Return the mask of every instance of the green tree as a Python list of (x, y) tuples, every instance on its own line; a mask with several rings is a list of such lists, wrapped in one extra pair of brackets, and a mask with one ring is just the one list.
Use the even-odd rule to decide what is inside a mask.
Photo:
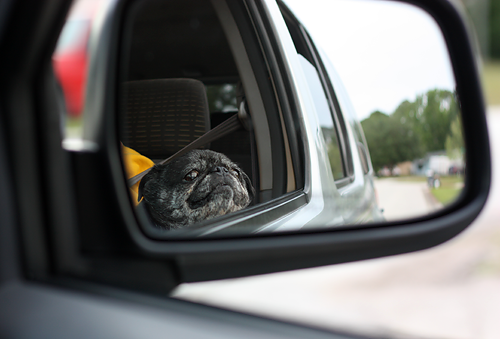
[(385, 166), (393, 166), (400, 162), (411, 160), (422, 155), (422, 151), (418, 141), (418, 137), (404, 119), (387, 115), (378, 111), (371, 114), (369, 118), (361, 122), (368, 145), (374, 169), (377, 171)]
[(464, 142), (462, 132), (462, 127), (461, 120), (458, 115), (451, 124), (450, 131), (447, 137), (446, 142), (446, 151), (449, 158), (452, 159), (463, 158), (464, 150)]
[(458, 115), (458, 108), (456, 102), (454, 93), (444, 90), (432, 90), (418, 97), (416, 101), (417, 105), (417, 111), (416, 118), (418, 122), (415, 126), (415, 130), (420, 136), (425, 152), (445, 150), (445, 142), (450, 130), (451, 121)]
[(452, 121), (459, 118), (459, 110), (454, 93), (446, 90), (435, 89), (416, 97), (415, 101), (404, 100), (392, 114), (388, 115), (378, 111), (373, 113), (361, 123), (364, 131), (370, 152), (374, 169), (378, 170), (385, 166), (391, 167), (402, 161), (411, 161), (424, 156), (426, 152), (444, 150), (446, 141), (450, 134)]

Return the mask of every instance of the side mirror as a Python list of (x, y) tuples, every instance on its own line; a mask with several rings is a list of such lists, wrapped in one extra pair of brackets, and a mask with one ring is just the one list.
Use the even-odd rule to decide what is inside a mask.
[[(459, 11), (449, 1), (373, 1), (358, 3), (362, 8), (392, 6), (403, 9), (398, 20), (412, 17), (411, 11), (424, 15), (434, 28), (431, 38), (439, 40), (445, 52), (438, 55), (449, 69), (450, 81), (442, 88), (427, 87), (387, 114), (376, 112), (359, 120), (349, 99), (350, 88), (344, 88), (325, 50), (316, 45), (315, 36), (284, 2), (268, 0), (251, 2), (222, 0), (185, 2), (145, 1), (108, 1), (96, 17), (89, 42), (90, 57), (85, 106), (83, 144), (91, 146), (72, 153), (76, 164), (76, 188), (81, 203), (77, 213), (82, 216), (79, 230), (84, 253), (103, 253), (107, 248), (131, 255), (141, 263), (148, 263), (152, 257), (155, 264), (167, 262), (179, 272), (174, 283), (225, 278), (352, 261), (412, 251), (436, 245), (459, 233), (478, 215), (487, 197), (491, 175), (485, 112), (475, 58), (466, 27)], [(450, 150), (460, 150), (458, 163), (467, 165), (463, 188), (456, 201), (435, 211), (391, 219), (383, 217), (375, 199), (374, 176), (388, 164), (396, 177), (403, 171), (397, 165), (406, 161), (418, 163), (427, 154), (445, 146), (447, 137), (454, 135), (464, 135)], [(207, 218), (167, 231), (162, 226), (163, 217), (148, 199), (144, 199), (145, 209), (136, 208), (137, 197), (130, 198), (128, 163), (122, 152), (122, 143), (156, 163), (155, 175), (160, 172), (183, 185), (186, 197), (178, 201), (163, 187), (152, 187), (155, 202), (170, 203), (169, 219), (180, 218), (181, 208), (193, 210), (225, 195), (227, 186), (250, 192), (250, 183), (256, 190), (254, 201)], [(205, 157), (175, 158), (167, 170), (158, 164), (232, 115), (237, 115), (240, 107), (247, 107), (252, 124), (231, 138), (212, 141), (204, 147), (224, 153), (235, 162), (212, 165)], [(426, 153), (398, 156), (383, 161), (370, 143), (378, 122), (395, 128), (386, 130), (386, 139), (402, 131), (404, 143), (420, 142), (433, 134), (425, 129), (437, 126), (440, 122), (427, 123), (439, 113), (446, 119), (437, 147), (425, 142)], [(191, 94), (170, 96), (170, 83), (181, 78), (200, 85), (207, 97), (187, 119)], [(205, 182), (201, 181), (217, 171), (235, 177), (217, 186), (217, 190), (191, 197)], [(132, 83), (139, 84), (142, 99), (137, 99), (124, 91)], [(132, 104), (141, 117), (151, 113), (148, 121), (131, 119)], [(149, 89), (158, 79), (169, 80), (167, 87)], [(173, 99), (178, 107), (175, 113), (169, 113)], [(422, 184), (426, 187), (427, 177), (421, 173)], [(143, 182), (140, 199), (148, 188)], [(412, 117), (412, 126), (401, 128)], [(368, 64), (373, 58), (367, 53), (364, 57)], [(402, 79), (401, 84), (412, 83), (411, 79)], [(351, 44), (363, 44), (360, 39)]]

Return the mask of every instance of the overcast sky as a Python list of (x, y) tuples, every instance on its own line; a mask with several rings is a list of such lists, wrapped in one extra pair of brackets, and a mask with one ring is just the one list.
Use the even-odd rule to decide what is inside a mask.
[(340, 0), (285, 0), (316, 41), (327, 53), (340, 76), (350, 97), (359, 119), (363, 119), (376, 110), (391, 114), (403, 100), (414, 100), (416, 96), (434, 88), (453, 90), (455, 83), (443, 37), (436, 23), (428, 14), (417, 8), (409, 5), (386, 1)]

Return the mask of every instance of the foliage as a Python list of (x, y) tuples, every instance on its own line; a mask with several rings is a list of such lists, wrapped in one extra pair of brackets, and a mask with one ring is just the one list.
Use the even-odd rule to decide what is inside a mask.
[(209, 107), (210, 112), (216, 112), (235, 111), (238, 109), (236, 99), (237, 93), (237, 89), (236, 85), (230, 84), (224, 84), (222, 85), (210, 85), (206, 88)]
[(489, 13), (490, 15), (488, 23), (489, 23), (489, 39), (490, 45), (489, 47), (490, 57), (494, 59), (500, 59), (500, 0), (490, 0), (490, 9)]
[(455, 201), (461, 191), (461, 189), (451, 188), (432, 188), (431, 191), (435, 198), (444, 205), (447, 205)]
[[(417, 98), (417, 102), (422, 101), (418, 109), (417, 116), (418, 124), (416, 124), (416, 132), (419, 133), (426, 152), (437, 151), (445, 149), (445, 142), (450, 130), (451, 121), (458, 115), (458, 108), (453, 93), (446, 91), (433, 90), (424, 95)], [(423, 112), (418, 114), (422, 109), (423, 107)], [(426, 105), (423, 104), (426, 100)]]
[(447, 137), (445, 145), (447, 154), (450, 159), (455, 159), (463, 157), (464, 147), (464, 142), (462, 132), (462, 126), (460, 118), (457, 115), (451, 124), (450, 131)]
[(457, 199), (463, 188), (463, 182), (464, 178), (461, 176), (444, 176), (440, 178), (441, 184), (440, 188), (432, 188), (431, 191), (435, 198), (444, 205), (448, 205)]
[(377, 171), (385, 165), (392, 166), (400, 162), (423, 155), (417, 141), (418, 136), (414, 132), (409, 125), (406, 125), (404, 121), (378, 111), (371, 114), (369, 118), (361, 122), (368, 145), (374, 169)]
[(388, 115), (378, 111), (373, 113), (366, 119), (361, 122), (371, 155), (373, 167), (377, 171), (385, 166), (392, 167), (398, 163), (405, 161), (411, 161), (424, 156), (427, 152), (444, 150), (446, 141), (451, 132), (451, 122), (459, 119), (459, 110), (454, 93), (446, 90), (435, 89), (419, 96), (412, 102), (404, 100), (392, 114)]

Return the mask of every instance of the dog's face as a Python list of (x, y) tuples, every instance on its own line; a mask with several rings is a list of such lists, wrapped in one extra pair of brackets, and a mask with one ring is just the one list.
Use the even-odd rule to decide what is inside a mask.
[(166, 229), (175, 229), (185, 227), (200, 221), (209, 219), (245, 208), (252, 200), (254, 196), (254, 190), (247, 175), (224, 155), (210, 150), (194, 150), (166, 164), (154, 166), (151, 170), (141, 181), (139, 187), (139, 200), (143, 196), (146, 207), (157, 226)]

